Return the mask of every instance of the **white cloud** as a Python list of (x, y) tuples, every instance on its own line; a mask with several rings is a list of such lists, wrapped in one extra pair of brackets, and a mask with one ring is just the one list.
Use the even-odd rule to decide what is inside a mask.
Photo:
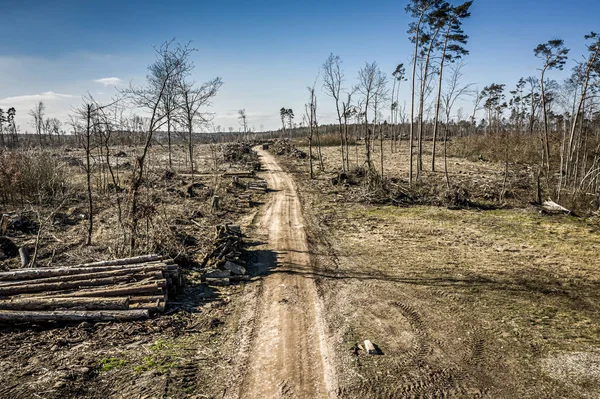
[(36, 94), (0, 98), (0, 108), (4, 108), (15, 107), (17, 111), (16, 120), (16, 124), (21, 126), (23, 132), (28, 129), (30, 122), (26, 112), (33, 108), (37, 103), (41, 101), (46, 105), (46, 117), (57, 117), (64, 121), (67, 119), (68, 113), (71, 108), (73, 103), (77, 101), (77, 96), (49, 91)]
[(94, 82), (102, 84), (105, 86), (115, 86), (121, 84), (121, 79), (117, 77), (110, 77), (106, 78), (103, 78), (94, 80)]
[(40, 94), (27, 95), (8, 97), (0, 99), (0, 104), (5, 105), (12, 105), (12, 106), (24, 104), (28, 104), (37, 102), (41, 101), (45, 102), (49, 102), (74, 98), (75, 96), (68, 94), (57, 93), (50, 91), (39, 93)]

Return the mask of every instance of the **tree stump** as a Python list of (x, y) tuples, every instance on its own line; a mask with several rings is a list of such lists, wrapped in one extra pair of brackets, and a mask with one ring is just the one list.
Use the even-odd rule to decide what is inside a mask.
[(218, 196), (213, 196), (211, 202), (211, 208), (214, 212), (215, 211), (219, 210), (219, 203), (220, 197)]
[(30, 261), (30, 256), (28, 247), (24, 246), (20, 248), (19, 247), (19, 252), (21, 264), (22, 267), (26, 267), (29, 265)]

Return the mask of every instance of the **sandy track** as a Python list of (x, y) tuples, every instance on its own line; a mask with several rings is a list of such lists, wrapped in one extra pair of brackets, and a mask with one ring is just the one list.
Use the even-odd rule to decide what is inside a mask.
[(258, 149), (265, 171), (264, 177), (273, 191), (259, 224), (259, 230), (268, 237), (268, 243), (261, 257), (262, 267), (269, 272), (258, 289), (253, 325), (246, 361), (242, 370), (243, 380), (238, 393), (240, 398), (327, 398), (330, 392), (326, 351), (324, 341), (322, 323), (319, 316), (319, 302), (310, 272), (310, 260), (300, 201), (292, 178), (281, 169), (270, 153)]

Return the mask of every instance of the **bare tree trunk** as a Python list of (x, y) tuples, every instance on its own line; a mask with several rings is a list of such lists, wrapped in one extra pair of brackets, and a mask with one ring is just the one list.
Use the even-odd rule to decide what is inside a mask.
[(412, 185), (413, 177), (413, 146), (414, 124), (414, 105), (416, 72), (418, 51), (420, 35), (420, 26), (424, 17), (425, 13), (423, 12), (420, 17), (416, 26), (415, 33), (415, 43), (413, 61), (412, 79), (411, 90), (411, 116), (410, 125), (409, 148), (410, 155), (409, 158), (409, 185)]
[(313, 138), (312, 126), (311, 126), (308, 140), (309, 142), (309, 171), (310, 179), (314, 179), (313, 159), (312, 142)]
[(547, 179), (549, 178), (550, 170), (550, 156), (549, 141), (548, 122), (546, 106), (546, 98), (545, 94), (544, 81), (543, 81), (546, 68), (544, 68), (541, 75), (540, 82), (541, 97), (542, 103), (542, 107), (544, 126), (544, 134), (543, 138), (544, 144), (544, 148), (546, 159), (546, 163)]
[[(583, 88), (578, 106), (577, 111), (574, 115), (573, 123), (571, 129), (567, 150), (567, 157), (565, 167), (565, 174), (567, 179), (570, 174), (572, 158), (573, 143), (578, 121), (579, 121), (579, 116), (582, 112), (585, 99), (587, 92), (589, 82), (591, 67), (591, 62), (587, 70), (586, 75), (586, 79)], [(562, 184), (559, 181), (559, 194), (561, 189)], [(595, 54), (598, 55), (598, 49)]]
[(394, 96), (396, 88), (396, 80), (394, 77), (392, 92), (391, 96), (390, 117), (390, 131), (391, 141), (390, 146), (392, 155), (394, 151), (395, 135), (394, 122), (393, 118), (394, 112)]
[(425, 61), (421, 85), (419, 104), (419, 113), (418, 117), (419, 121), (417, 166), (417, 180), (420, 179), (420, 174), (423, 169), (423, 142), (424, 124), (423, 119), (425, 95), (426, 88), (429, 72), (430, 56), (438, 34), (440, 29), (438, 28), (430, 39), (430, 42)]
[(86, 120), (87, 118), (86, 135), (86, 178), (87, 186), (88, 208), (88, 229), (87, 234), (86, 245), (91, 245), (92, 241), (93, 223), (93, 204), (91, 182), (91, 171), (90, 154), (91, 150), (90, 146), (91, 126), (91, 122), (92, 104), (88, 104), (87, 107)]
[(169, 169), (172, 169), (172, 154), (171, 133), (171, 117), (170, 112), (167, 116), (167, 125), (168, 145), (168, 157)]
[[(440, 107), (443, 77), (443, 73), (445, 61), (445, 56), (449, 39), (449, 35), (450, 31), (451, 23), (450, 23), (445, 39), (443, 50), (441, 56), (439, 75), (438, 85), (438, 89), (435, 112), (434, 122), (433, 137), (432, 160), (432, 172), (435, 172), (436, 150), (438, 127), (438, 123)], [(444, 140), (444, 146), (446, 146), (446, 137)]]
[(444, 129), (444, 155), (443, 153), (444, 159), (444, 170), (447, 188), (449, 189), (450, 187), (450, 183), (448, 171), (447, 160), (447, 136), (448, 128), (447, 123)]
[(383, 144), (383, 134), (382, 130), (381, 123), (379, 123), (379, 128), (380, 148), (380, 159), (381, 175), (382, 180), (384, 176), (384, 163)]
[(189, 123), (188, 126), (188, 151), (190, 163), (190, 172), (192, 176), (192, 181), (194, 177), (194, 171), (195, 171), (193, 159), (193, 135), (191, 123)]
[(317, 141), (318, 152), (319, 162), (319, 166), (321, 171), (324, 171), (324, 166), (322, 154), (321, 150), (321, 146), (319, 130), (319, 126), (317, 125), (316, 124), (315, 129)]

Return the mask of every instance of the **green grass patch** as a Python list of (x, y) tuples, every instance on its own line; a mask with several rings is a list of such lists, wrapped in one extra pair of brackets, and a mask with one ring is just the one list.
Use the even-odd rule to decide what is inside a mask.
[(107, 372), (112, 370), (115, 369), (119, 369), (124, 367), (127, 363), (126, 359), (121, 359), (113, 357), (109, 358), (105, 358), (101, 359), (99, 363), (101, 371)]

